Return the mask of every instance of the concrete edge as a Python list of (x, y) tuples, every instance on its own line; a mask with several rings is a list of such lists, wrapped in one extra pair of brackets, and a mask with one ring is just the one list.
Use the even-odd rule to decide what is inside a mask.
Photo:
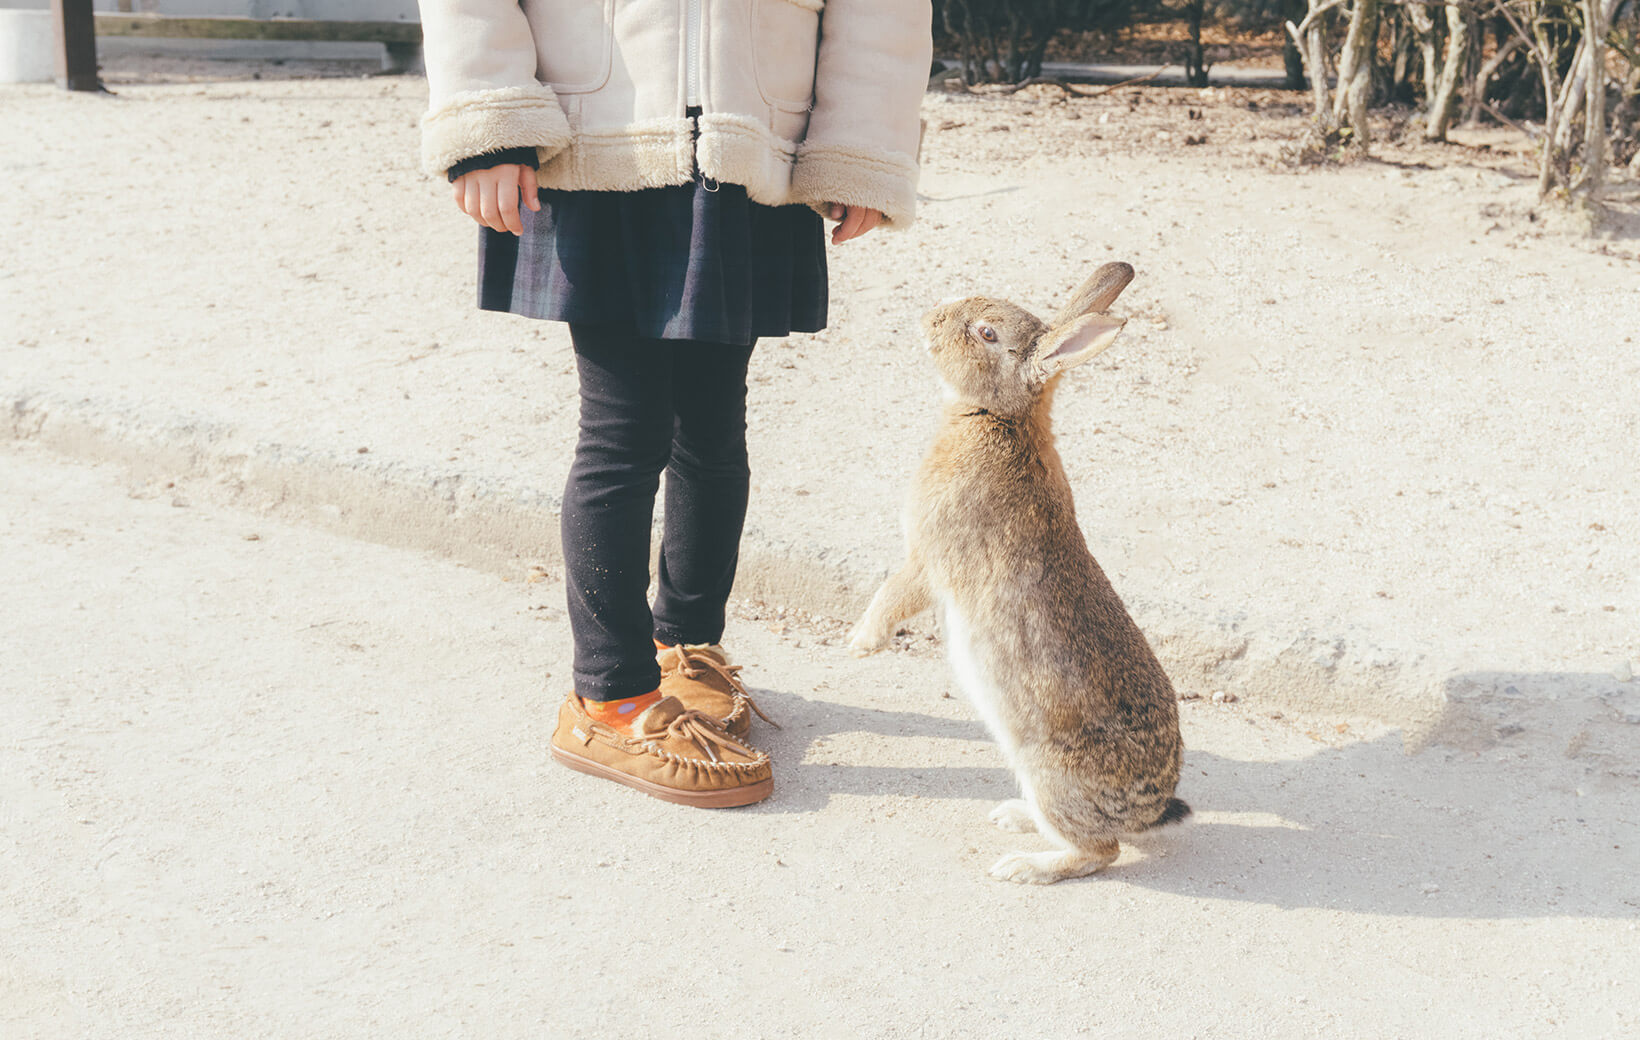
[[(415, 468), (377, 455), (350, 455), (254, 439), (228, 423), (198, 415), (157, 416), (131, 404), (15, 391), (0, 398), (7, 403), (0, 439), (31, 442), (73, 459), (120, 464), (134, 480), (189, 480), (189, 491), (228, 505), (269, 513), (281, 519), (385, 545), (428, 552), (498, 575), (517, 575), (528, 565), (562, 566), (556, 529), (561, 498), (555, 493), (470, 473)], [(1474, 700), (1453, 693), (1476, 688), (1474, 679), (1415, 655), (1396, 654), (1312, 633), (1259, 632), (1244, 618), (1204, 618), (1165, 604), (1130, 601), (1129, 605), (1181, 693), (1208, 697), (1221, 690), (1269, 707), (1316, 714), (1363, 717), (1400, 727), (1410, 748), (1468, 731)], [(734, 594), (828, 618), (854, 619), (887, 572), (856, 560), (819, 558), (749, 525)]]

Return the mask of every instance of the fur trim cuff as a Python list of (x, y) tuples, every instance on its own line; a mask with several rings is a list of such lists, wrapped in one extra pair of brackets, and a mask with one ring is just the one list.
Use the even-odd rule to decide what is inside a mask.
[(464, 159), (509, 148), (535, 147), (543, 160), (568, 146), (573, 133), (551, 87), (540, 85), (465, 92), (452, 96), (436, 110), (429, 111), (422, 119), (422, 163), (428, 174), (442, 177), (450, 167)]
[(878, 209), (892, 228), (903, 229), (914, 220), (918, 168), (914, 160), (903, 154), (888, 152), (873, 152), (849, 147), (805, 144), (799, 148), (792, 175), (790, 201), (807, 204), (823, 211), (826, 204), (833, 203)]

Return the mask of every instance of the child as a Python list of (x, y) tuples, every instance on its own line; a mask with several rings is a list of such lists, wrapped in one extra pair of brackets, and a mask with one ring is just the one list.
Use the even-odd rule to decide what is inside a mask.
[[(581, 403), (579, 438), (564, 498), (561, 529), (574, 652), (574, 687), (561, 707), (550, 751), (563, 764), (683, 804), (717, 807), (755, 803), (773, 791), (769, 757), (744, 741), (753, 705), (720, 643), (747, 502), (746, 372), (756, 338), (823, 329), (828, 294), (820, 212), (838, 221), (833, 244), (913, 219), (920, 100), (931, 59), (930, 0), (421, 0), (431, 106), (423, 121), (423, 164), (450, 178), (458, 207), (481, 225), (479, 307), (568, 323), (578, 365)], [(652, 514), (662, 469), (667, 475), (656, 601), (646, 601)]]

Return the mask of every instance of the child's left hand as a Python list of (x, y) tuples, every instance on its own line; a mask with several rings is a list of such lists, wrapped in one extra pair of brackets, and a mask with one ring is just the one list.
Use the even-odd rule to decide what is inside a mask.
[(860, 207), (849, 207), (841, 204), (833, 203), (828, 208), (831, 218), (840, 222), (832, 232), (831, 241), (834, 246), (865, 234), (881, 224), (884, 216), (878, 210)]

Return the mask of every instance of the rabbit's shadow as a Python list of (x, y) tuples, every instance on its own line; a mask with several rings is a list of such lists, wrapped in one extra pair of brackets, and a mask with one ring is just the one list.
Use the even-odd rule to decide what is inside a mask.
[(1640, 911), (1633, 833), (1625, 843), (1620, 820), (1560, 815), (1576, 812), (1576, 791), (1529, 791), (1533, 784), (1518, 774), (1507, 778), (1494, 764), (1462, 761), (1437, 748), (1409, 758), (1394, 735), (1340, 748), (1326, 747), (1308, 758), (1272, 762), (1240, 760), (1202, 751), (1188, 753), (1180, 791), (1196, 807), (1198, 822), (1144, 836), (1137, 843), (1149, 856), (1117, 872), (1136, 885), (1185, 896), (1264, 903), (1288, 909), (1317, 908), (1371, 914), (1500, 919), (1540, 916), (1634, 917)]
[[(1632, 784), (1596, 781), (1589, 767), (1556, 753), (1518, 754), (1507, 762), (1439, 746), (1408, 756), (1398, 734), (1338, 747), (1322, 743), (1307, 757), (1263, 761), (1231, 757), (1216, 750), (1188, 750), (1179, 792), (1197, 811), (1193, 822), (1136, 837), (1132, 850), (1099, 879), (1191, 897), (1386, 915), (1502, 919), (1573, 916), (1632, 918), (1640, 914), (1640, 794)], [(764, 813), (813, 813), (838, 794), (975, 800), (972, 833), (954, 837), (953, 846), (992, 832), (984, 814), (991, 803), (1017, 795), (1014, 777), (1007, 767), (930, 764), (915, 766), (802, 763), (815, 740), (853, 731), (896, 737), (988, 742), (981, 723), (908, 711), (862, 708), (758, 689), (756, 696), (786, 728), (761, 730), (757, 739), (783, 764), (777, 795), (753, 811)]]

